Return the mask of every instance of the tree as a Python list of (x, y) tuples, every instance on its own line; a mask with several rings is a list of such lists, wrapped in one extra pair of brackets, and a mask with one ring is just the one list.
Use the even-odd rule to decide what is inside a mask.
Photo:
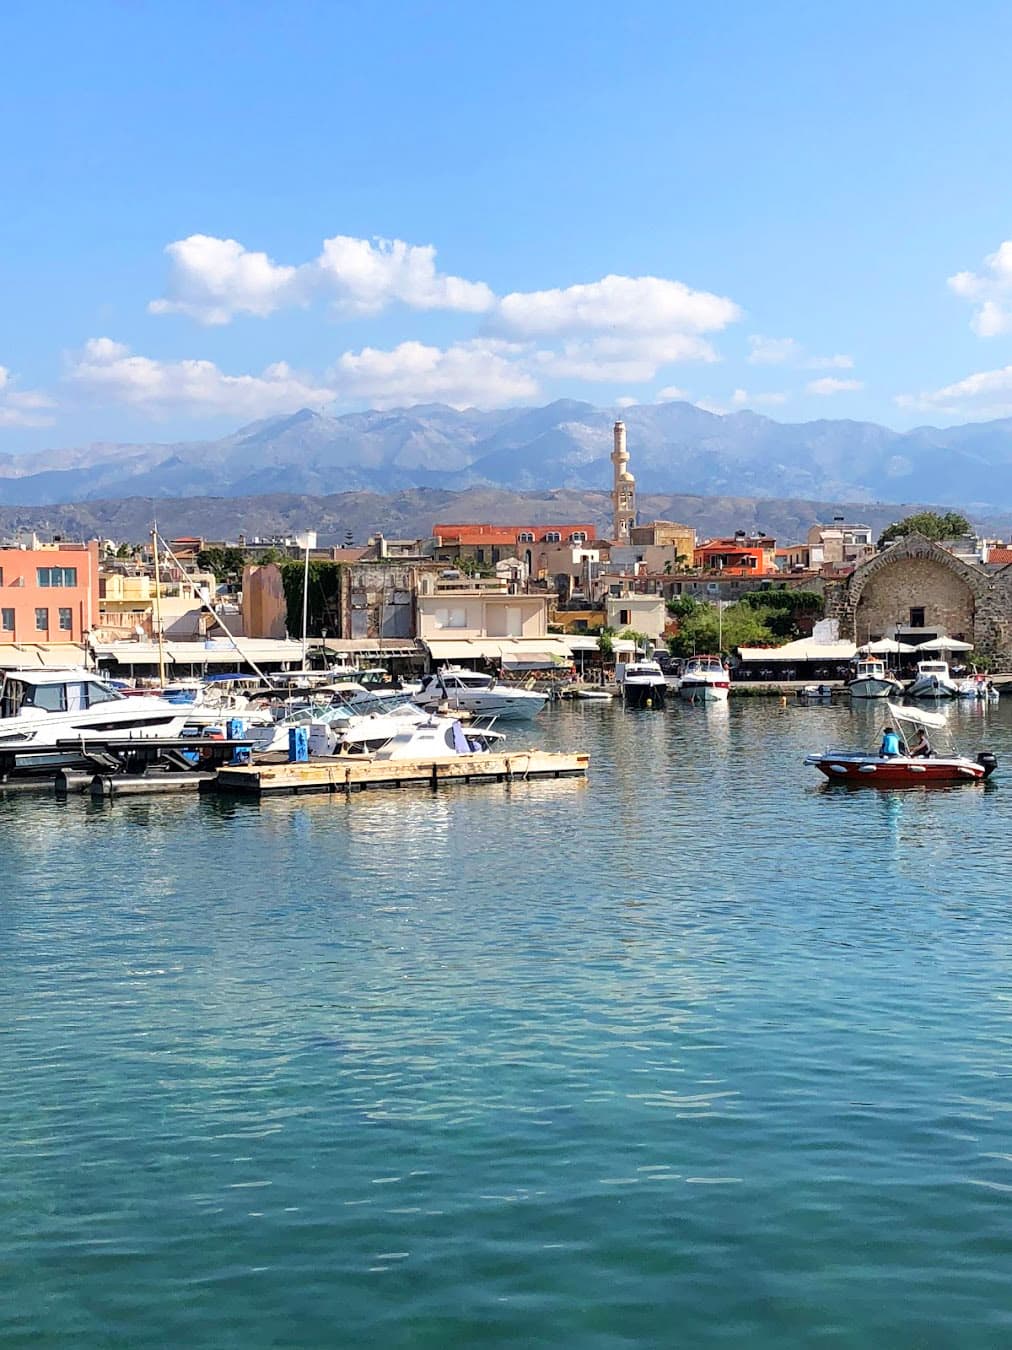
[(230, 583), (237, 586), (241, 581), (242, 574), (247, 558), (245, 550), (237, 547), (213, 548), (202, 549), (196, 556), (197, 567), (202, 571), (211, 572), (219, 583)]
[[(325, 627), (329, 633), (339, 635), (340, 597), (342, 564), (324, 560), (310, 560), (307, 617), (307, 633), (320, 634)], [(303, 586), (305, 576), (305, 564), (303, 560), (285, 560), (280, 566), (286, 601), (286, 621), (289, 634), (302, 636)]]
[(669, 649), (674, 656), (685, 657), (700, 653), (713, 653), (726, 652), (740, 646), (773, 644), (775, 638), (762, 612), (740, 602), (725, 607), (721, 614), (715, 605), (696, 603), (696, 609), (679, 620), (679, 632), (668, 640)]
[(602, 664), (609, 662), (614, 658), (614, 641), (615, 631), (613, 627), (604, 626), (600, 631), (598, 638), (598, 649)]
[(884, 530), (878, 541), (878, 547), (882, 548), (894, 540), (902, 538), (912, 533), (919, 533), (934, 541), (956, 538), (972, 532), (972, 526), (965, 516), (957, 512), (936, 513), (932, 512), (920, 512), (893, 523)]
[(703, 606), (699, 600), (690, 595), (683, 595), (668, 600), (666, 606), (668, 613), (679, 620), (690, 617), (698, 612)]

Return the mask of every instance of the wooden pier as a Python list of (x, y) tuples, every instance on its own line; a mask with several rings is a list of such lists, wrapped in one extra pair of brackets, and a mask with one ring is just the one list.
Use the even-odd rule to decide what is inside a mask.
[(432, 789), (461, 784), (526, 781), (533, 779), (587, 777), (590, 756), (582, 753), (556, 753), (532, 750), (449, 757), (427, 761), (361, 758), (348, 756), (316, 757), (304, 763), (265, 762), (239, 767), (224, 766), (217, 771), (216, 791), (263, 795), (313, 793), (350, 793), (375, 788), (428, 787)]

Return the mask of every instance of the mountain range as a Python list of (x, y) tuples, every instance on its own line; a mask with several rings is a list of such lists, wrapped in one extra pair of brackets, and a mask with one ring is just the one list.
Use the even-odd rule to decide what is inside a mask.
[(388, 493), (420, 488), (454, 491), (492, 487), (525, 491), (608, 489), (611, 479), (612, 424), (618, 414), (626, 422), (632, 469), (641, 492), (861, 502), (931, 501), (966, 508), (1012, 508), (1012, 419), (899, 432), (874, 423), (832, 420), (785, 424), (747, 410), (717, 415), (685, 402), (630, 406), (620, 411), (562, 399), (543, 407), (483, 411), (434, 405), (329, 416), (306, 409), (249, 424), (218, 440), (174, 443), (110, 444), (0, 456), (0, 505), (21, 506), (120, 498), (240, 497), (279, 494)]

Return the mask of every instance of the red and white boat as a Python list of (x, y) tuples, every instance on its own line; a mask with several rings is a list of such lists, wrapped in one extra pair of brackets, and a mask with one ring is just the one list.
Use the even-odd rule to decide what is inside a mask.
[(889, 712), (900, 732), (900, 754), (890, 756), (858, 751), (833, 749), (807, 756), (804, 763), (818, 768), (829, 780), (864, 786), (889, 787), (982, 782), (988, 779), (997, 767), (997, 757), (989, 751), (981, 751), (974, 760), (956, 753), (910, 755), (904, 732), (905, 727), (916, 727), (925, 730), (945, 728), (947, 718), (942, 714), (901, 707), (889, 703)]

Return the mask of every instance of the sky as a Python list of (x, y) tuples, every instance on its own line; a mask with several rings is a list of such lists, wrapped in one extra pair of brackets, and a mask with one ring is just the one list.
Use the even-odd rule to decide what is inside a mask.
[(1006, 171), (1012, 116), (1012, 9), (999, 3), (843, 2), (512, 0), (508, 3), (314, 3), (6, 0), (0, 63), (0, 454), (101, 442), (204, 439), (259, 418), (308, 406), (336, 413), (435, 402), (490, 408), (573, 398), (612, 408), (683, 398), (716, 412), (750, 410), (787, 421), (842, 417), (910, 428), (1012, 415), (1012, 176)]

